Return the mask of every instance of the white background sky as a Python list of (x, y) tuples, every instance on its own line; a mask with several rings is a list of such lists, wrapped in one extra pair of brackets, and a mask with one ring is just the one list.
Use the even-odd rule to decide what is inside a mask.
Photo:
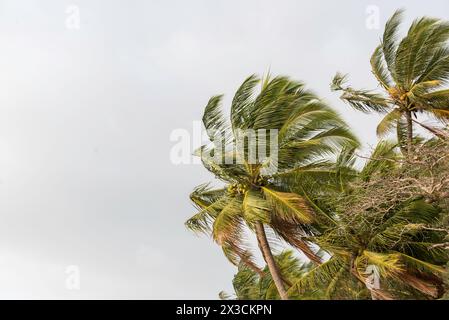
[[(175, 128), (192, 129), (192, 121), (200, 119), (206, 102), (211, 95), (225, 93), (229, 99), (244, 78), (253, 73), (263, 73), (270, 67), (272, 74), (283, 74), (304, 81), (343, 115), (366, 144), (375, 144), (376, 116), (368, 116), (352, 111), (329, 90), (329, 84), (336, 70), (351, 74), (351, 83), (358, 87), (376, 87), (369, 66), (369, 57), (379, 41), (385, 20), (399, 7), (406, 8), (407, 26), (415, 16), (430, 15), (449, 19), (449, 4), (448, 0), (410, 1), (286, 1), (227, 1), (52, 0), (0, 0), (0, 298), (192, 298), (216, 299), (220, 290), (231, 292), (231, 280), (235, 270), (222, 255), (219, 248), (206, 238), (198, 238), (186, 230), (182, 223), (195, 212), (187, 197), (193, 187), (211, 178), (200, 165), (175, 166), (169, 161), (170, 133)], [(80, 266), (81, 290), (67, 290), (65, 269), (70, 265)], [(72, 3), (80, 9), (80, 29), (66, 28), (67, 9)], [(381, 28), (372, 30), (366, 27), (368, 5), (378, 5)]]

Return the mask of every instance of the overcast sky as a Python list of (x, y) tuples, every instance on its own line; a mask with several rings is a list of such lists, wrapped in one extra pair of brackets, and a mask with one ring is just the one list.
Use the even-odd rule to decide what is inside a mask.
[[(235, 271), (210, 239), (195, 236), (185, 229), (184, 221), (195, 212), (187, 197), (194, 186), (210, 180), (211, 176), (199, 165), (173, 165), (170, 160), (170, 133), (177, 127), (192, 131), (192, 122), (200, 119), (206, 102), (211, 95), (225, 93), (228, 101), (239, 84), (250, 74), (270, 71), (304, 81), (343, 115), (366, 145), (375, 144), (376, 116), (368, 116), (352, 111), (329, 90), (329, 84), (336, 71), (349, 72), (353, 84), (359, 87), (376, 87), (369, 66), (369, 57), (379, 41), (385, 20), (399, 7), (406, 7), (407, 25), (415, 16), (428, 15), (449, 19), (449, 4), (448, 0), (410, 1), (227, 1), (62, 0), (0, 0), (0, 298), (192, 298), (215, 299), (221, 289), (232, 293), (231, 280)], [(379, 8), (380, 29), (366, 27), (371, 4)], [(79, 290), (70, 279), (78, 270), (80, 275)]]

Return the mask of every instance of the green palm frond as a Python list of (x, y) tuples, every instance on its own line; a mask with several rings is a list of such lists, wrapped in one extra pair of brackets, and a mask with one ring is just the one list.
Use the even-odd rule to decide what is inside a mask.
[(384, 58), (383, 47), (382, 45), (379, 45), (374, 52), (372, 56), (370, 61), (373, 73), (381, 85), (387, 90), (392, 86), (392, 80), (387, 68)]
[(393, 276), (398, 273), (404, 271), (404, 267), (401, 262), (400, 255), (396, 253), (381, 253), (364, 250), (361, 255), (358, 256), (355, 261), (355, 267), (357, 268), (358, 274), (362, 276), (365, 271), (370, 264), (376, 266), (380, 276), (385, 277), (389, 277)]
[(264, 199), (262, 194), (258, 191), (254, 190), (248, 190), (244, 196), (243, 204), (243, 208), (245, 219), (250, 222), (259, 221), (266, 223), (270, 223), (271, 208), (268, 202)]
[(357, 110), (361, 111), (365, 113), (373, 112), (384, 113), (391, 109), (391, 103), (387, 98), (380, 94), (372, 91), (366, 90), (356, 90), (348, 86), (344, 86), (347, 76), (337, 73), (334, 78), (332, 82), (331, 88), (335, 91), (342, 91), (341, 99), (346, 102), (352, 107)]
[(371, 154), (370, 158), (365, 164), (360, 173), (360, 178), (363, 180), (369, 180), (373, 175), (387, 171), (396, 166), (396, 162), (395, 162), (398, 158), (396, 151), (397, 144), (391, 141), (385, 140), (380, 142), (379, 142), (374, 150)]
[(327, 299), (331, 299), (334, 293), (335, 292), (341, 290), (341, 286), (340, 288), (338, 288), (339, 282), (342, 278), (347, 278), (347, 274), (346, 276), (347, 271), (346, 267), (344, 265), (340, 267), (340, 268), (330, 281), (328, 279), (328, 286), (325, 293), (325, 298)]
[(378, 125), (376, 130), (377, 136), (381, 137), (385, 135), (391, 131), (396, 125), (398, 120), (400, 119), (402, 115), (400, 111), (398, 109), (394, 109), (386, 115)]
[(241, 222), (242, 210), (242, 200), (240, 195), (229, 200), (223, 208), (215, 219), (213, 225), (213, 236), (215, 241), (219, 244), (223, 243), (225, 241), (229, 241), (229, 239), (236, 238), (237, 234), (241, 231), (242, 221)]
[(337, 171), (334, 164), (329, 161), (319, 161), (310, 163), (303, 166), (298, 166), (291, 169), (285, 169), (273, 175), (274, 178), (282, 179), (286, 182), (291, 182), (296, 185), (298, 184), (294, 181), (300, 182), (297, 180), (304, 179), (308, 177), (319, 180), (328, 178), (333, 175), (335, 175)]
[(236, 234), (237, 237), (232, 239), (226, 239), (221, 245), (223, 253), (230, 263), (234, 265), (234, 266), (238, 266), (242, 264), (246, 266), (258, 274), (263, 274), (263, 272), (257, 265), (251, 251), (251, 246), (246, 243), (242, 238), (242, 234)]
[(225, 152), (222, 150), (218, 150), (214, 147), (202, 146), (194, 152), (194, 155), (200, 157), (202, 162), (203, 166), (217, 178), (223, 181), (232, 182), (237, 182), (242, 179), (248, 176), (248, 175), (243, 164), (236, 163), (237, 155), (235, 151)]
[(427, 47), (436, 45), (435, 40), (432, 36), (434, 34), (433, 30), (433, 26), (438, 23), (438, 20), (433, 18), (423, 17), (414, 21), (409, 30), (407, 36), (403, 38), (399, 45), (396, 55), (395, 64), (395, 71), (397, 75), (397, 80), (402, 88), (409, 90), (413, 84), (414, 78), (414, 70), (419, 68), (423, 69), (420, 65), (424, 62), (416, 59), (420, 50), (426, 51)]
[(262, 190), (273, 211), (281, 216), (284, 220), (291, 221), (295, 221), (306, 224), (310, 223), (314, 220), (313, 218), (314, 214), (310, 206), (304, 198), (297, 194), (293, 193), (279, 192), (262, 186)]
[[(420, 35), (416, 37), (416, 43), (414, 47), (415, 51), (409, 60), (414, 63), (410, 78), (414, 80), (422, 76), (431, 65), (433, 65), (432, 61), (437, 61), (441, 56), (441, 49), (444, 48), (449, 35), (449, 23), (447, 22), (435, 19), (423, 18), (423, 19), (428, 21), (428, 27), (423, 30)], [(439, 76), (434, 78), (429, 78), (429, 80), (442, 79), (447, 78)], [(417, 83), (422, 82), (427, 80), (418, 79)]]
[(429, 273), (437, 275), (445, 275), (447, 272), (443, 266), (434, 265), (434, 264), (414, 258), (414, 257), (407, 255), (403, 253), (398, 253), (399, 256), (403, 263), (412, 268), (420, 272), (427, 273)]
[(353, 170), (355, 164), (356, 158), (355, 154), (356, 148), (352, 146), (345, 146), (345, 148), (343, 148), (338, 156), (336, 163), (336, 167), (339, 168), (344, 168), (349, 170)]
[(431, 98), (431, 95), (429, 95), (431, 90), (437, 88), (441, 85), (441, 81), (437, 80), (428, 80), (430, 81), (426, 81), (420, 82), (412, 86), (410, 90), (407, 94), (407, 96), (413, 99), (420, 98)]
[(305, 91), (303, 83), (290, 80), (288, 77), (275, 77), (264, 87), (261, 93), (255, 98), (252, 116), (254, 119), (253, 129), (280, 129), (294, 111), (296, 106), (295, 101), (300, 98), (305, 99), (308, 97), (312, 98), (314, 96), (309, 92)]
[(301, 293), (312, 288), (318, 288), (324, 285), (333, 281), (336, 277), (340, 276), (341, 269), (344, 268), (346, 263), (345, 258), (336, 256), (334, 256), (327, 261), (317, 266), (306, 273), (295, 282), (288, 291), (289, 295), (294, 295), (297, 293)]
[(251, 128), (254, 120), (252, 112), (252, 108), (254, 104), (254, 90), (256, 86), (260, 83), (260, 79), (256, 75), (252, 75), (247, 78), (239, 88), (236, 93), (233, 99), (231, 106), (231, 118), (232, 126), (233, 130)]
[(204, 125), (206, 129), (210, 140), (213, 141), (218, 137), (221, 138), (221, 135), (227, 134), (227, 122), (222, 112), (221, 107), (221, 103), (223, 96), (219, 95), (211, 98), (205, 108), (202, 120)]
[(447, 81), (449, 77), (449, 49), (445, 46), (441, 46), (434, 51), (430, 59), (424, 69), (421, 73), (416, 81), (418, 83), (427, 81), (438, 80), (443, 80)]
[(387, 21), (384, 32), (382, 40), (382, 49), (386, 63), (388, 69), (393, 79), (397, 82), (397, 76), (395, 70), (396, 70), (395, 66), (396, 54), (398, 46), (397, 40), (398, 40), (399, 27), (403, 16), (404, 10), (400, 9), (395, 12), (391, 18)]
[(211, 234), (213, 221), (222, 209), (228, 199), (226, 193), (226, 189), (220, 189), (214, 190), (210, 189), (208, 184), (198, 186), (191, 194), (190, 199), (200, 211), (191, 218), (187, 220), (185, 224), (187, 228), (195, 232)]

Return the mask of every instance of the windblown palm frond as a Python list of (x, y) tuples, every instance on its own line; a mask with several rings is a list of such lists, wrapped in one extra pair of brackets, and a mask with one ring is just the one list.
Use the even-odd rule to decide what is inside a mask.
[[(224, 118), (220, 108), (222, 96), (214, 96), (207, 104), (203, 118), (211, 143), (198, 149), (196, 154), (201, 157), (204, 167), (216, 177), (227, 184), (226, 188), (214, 191), (205, 186), (195, 189), (190, 197), (201, 211), (187, 221), (187, 226), (194, 231), (209, 233), (217, 243), (222, 246), (225, 254), (233, 264), (252, 261), (248, 249), (244, 242), (243, 232), (246, 227), (256, 232), (262, 252), (281, 296), (286, 297), (280, 277), (272, 260), (264, 232), (263, 224), (272, 229), (276, 235), (301, 251), (313, 261), (320, 262), (319, 258), (310, 245), (303, 237), (314, 234), (316, 225), (314, 209), (316, 205), (305, 194), (294, 193), (286, 182), (290, 179), (319, 180), (323, 174), (335, 178), (338, 170), (336, 164), (326, 159), (339, 153), (341, 148), (354, 148), (358, 146), (357, 140), (340, 116), (310, 91), (306, 89), (304, 84), (284, 77), (267, 78), (263, 80), (254, 75), (246, 79), (237, 91), (231, 104), (231, 116), (229, 122)], [(256, 92), (255, 88), (262, 82), (261, 92)]]
[[(382, 141), (377, 146), (356, 178), (349, 183), (349, 188), (343, 190), (339, 196), (319, 207), (327, 212), (334, 222), (327, 224), (322, 232), (307, 239), (331, 255), (328, 261), (316, 267), (299, 279), (290, 289), (289, 294), (301, 294), (302, 290), (316, 286), (329, 286), (328, 298), (367, 298), (380, 299), (413, 298), (434, 299), (440, 297), (444, 292), (444, 279), (447, 275), (444, 267), (449, 259), (449, 253), (446, 246), (448, 230), (431, 227), (440, 223), (441, 207), (424, 197), (415, 182), (415, 171), (411, 170), (407, 162), (401, 164), (401, 161), (411, 161), (398, 156), (395, 142)], [(421, 178), (422, 187), (426, 189), (424, 176), (433, 175), (418, 167), (416, 179)], [(435, 159), (436, 163), (429, 162), (430, 170), (441, 170), (436, 166), (445, 164)], [(425, 167), (427, 159), (423, 154), (422, 158), (416, 157), (416, 162)], [(370, 283), (374, 275), (377, 279), (377, 287), (373, 287)], [(332, 289), (338, 284), (339, 290)]]
[(397, 161), (400, 157), (396, 151), (397, 145), (395, 142), (384, 140), (379, 142), (369, 158), (360, 172), (359, 176), (363, 181), (367, 181), (371, 178), (378, 174), (383, 174), (390, 171), (397, 166)]
[(366, 90), (357, 90), (344, 85), (346, 77), (339, 74), (335, 76), (331, 88), (336, 91), (342, 91), (342, 99), (357, 110), (368, 112), (387, 113), (377, 128), (378, 136), (383, 136), (397, 126), (399, 144), (403, 144), (403, 131), (406, 130), (407, 151), (411, 151), (413, 140), (413, 118), (418, 113), (425, 113), (446, 122), (449, 118), (449, 90), (444, 87), (449, 81), (449, 52), (448, 48), (449, 32), (449, 22), (434, 18), (425, 17), (415, 20), (410, 27), (406, 36), (399, 41), (399, 29), (403, 14), (403, 10), (398, 10), (387, 22), (383, 36), (382, 42), (375, 50), (371, 58), (372, 71), (383, 90), (382, 93)]

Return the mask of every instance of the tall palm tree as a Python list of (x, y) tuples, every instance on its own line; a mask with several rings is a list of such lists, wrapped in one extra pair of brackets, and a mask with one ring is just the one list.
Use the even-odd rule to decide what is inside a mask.
[[(204, 185), (194, 190), (190, 198), (201, 211), (186, 222), (187, 227), (195, 231), (211, 234), (216, 242), (221, 245), (225, 254), (232, 263), (237, 264), (242, 261), (250, 265), (253, 270), (257, 270), (244, 239), (244, 226), (255, 232), (260, 250), (279, 294), (282, 299), (288, 298), (283, 277), (273, 257), (267, 231), (273, 232), (280, 238), (301, 251), (313, 261), (321, 262), (308, 242), (303, 240), (303, 236), (314, 234), (315, 228), (314, 223), (329, 218), (315, 211), (306, 198), (291, 191), (286, 181), (307, 177), (320, 177), (328, 175), (335, 169), (325, 157), (337, 151), (342, 147), (348, 145), (357, 145), (357, 141), (346, 125), (337, 114), (311, 92), (305, 89), (303, 83), (281, 77), (261, 79), (254, 75), (246, 79), (234, 96), (231, 106), (230, 123), (224, 118), (220, 105), (222, 95), (211, 98), (205, 109), (203, 123), (208, 132), (211, 143), (200, 148), (197, 153), (201, 158), (204, 166), (217, 178), (226, 184), (225, 188), (214, 190)], [(261, 90), (256, 93), (255, 87), (261, 84)], [(258, 146), (254, 153), (254, 143)]]
[(357, 90), (345, 85), (346, 76), (337, 73), (332, 84), (332, 90), (343, 91), (341, 98), (356, 109), (365, 112), (375, 112), (386, 114), (377, 127), (377, 132), (380, 137), (396, 127), (398, 135), (398, 139), (410, 153), (413, 142), (413, 118), (418, 113), (425, 113), (445, 121), (449, 119), (449, 89), (443, 87), (449, 80), (449, 47), (447, 46), (449, 37), (449, 23), (435, 18), (424, 17), (414, 21), (405, 37), (400, 42), (398, 39), (400, 23), (403, 14), (403, 10), (397, 10), (386, 24), (381, 44), (375, 50), (371, 58), (372, 71), (383, 91), (382, 93), (366, 90)]
[[(310, 239), (331, 255), (329, 260), (311, 270), (302, 277), (289, 289), (293, 292), (303, 292), (312, 287), (327, 285), (326, 297), (389, 299), (398, 298), (439, 298), (444, 293), (443, 282), (446, 272), (444, 267), (448, 261), (448, 253), (443, 246), (448, 231), (432, 227), (439, 221), (440, 209), (418, 195), (407, 195), (407, 186), (401, 183), (402, 189), (392, 188), (393, 183), (389, 181), (395, 169), (399, 178), (403, 176), (397, 164), (398, 155), (395, 151), (396, 143), (382, 141), (377, 147), (355, 180), (351, 183), (351, 187), (326, 208), (333, 218), (333, 223), (328, 225), (325, 231)], [(377, 276), (378, 286), (369, 286), (369, 276)]]

